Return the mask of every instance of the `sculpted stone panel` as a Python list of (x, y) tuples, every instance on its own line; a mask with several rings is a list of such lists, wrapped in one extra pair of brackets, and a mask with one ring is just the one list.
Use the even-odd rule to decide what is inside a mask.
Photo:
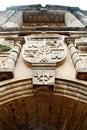
[(55, 72), (54, 70), (33, 70), (33, 83), (36, 83), (38, 85), (39, 84), (43, 84), (41, 85), (45, 84), (52, 85), (54, 84), (54, 80)]
[(63, 40), (61, 36), (57, 35), (57, 36), (53, 38), (47, 37), (49, 38), (42, 38), (38, 37), (38, 39), (29, 39), (29, 37), (26, 37), (26, 42), (23, 48), (22, 54), (23, 58), (27, 63), (27, 64), (38, 63), (57, 63), (57, 64), (63, 61), (63, 59), (64, 61), (67, 55), (67, 51), (63, 42)]
[(57, 66), (63, 63), (63, 62), (66, 58), (67, 54), (67, 50), (66, 47), (63, 42), (63, 37), (57, 34), (42, 34), (35, 37), (34, 34), (32, 38), (32, 36), (29, 36), (25, 37), (25, 43), (23, 47), (22, 54), (23, 58), (25, 62), (28, 66), (32, 66), (33, 72), (32, 70), (33, 74), (33, 84), (35, 85), (39, 84), (38, 85), (46, 84), (47, 85), (54, 85), (55, 81), (55, 68), (56, 64)]

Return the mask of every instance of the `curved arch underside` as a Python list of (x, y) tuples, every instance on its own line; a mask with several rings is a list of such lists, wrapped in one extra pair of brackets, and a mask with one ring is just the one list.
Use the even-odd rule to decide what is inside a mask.
[(62, 79), (56, 79), (54, 91), (53, 91), (47, 86), (42, 86), (38, 87), (35, 89), (33, 89), (32, 84), (32, 80), (30, 79), (24, 79), (24, 80), (13, 82), (7, 84), (3, 84), (0, 90), (0, 130), (76, 130), (86, 130), (87, 126), (87, 96), (86, 89), (87, 91), (86, 85), (71, 81)]

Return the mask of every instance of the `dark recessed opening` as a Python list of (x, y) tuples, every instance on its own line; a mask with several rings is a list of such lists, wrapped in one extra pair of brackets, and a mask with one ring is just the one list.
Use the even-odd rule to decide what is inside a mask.
[(38, 13), (32, 12), (32, 13), (27, 11), (25, 12), (23, 12), (23, 25), (26, 26), (65, 26), (65, 13), (64, 12), (60, 13), (61, 12), (54, 12), (56, 11), (52, 12), (48, 12), (48, 11), (42, 14), (43, 13), (37, 12)]
[(3, 81), (8, 79), (8, 77), (6, 76), (2, 76), (1, 78), (0, 76), (0, 81)]

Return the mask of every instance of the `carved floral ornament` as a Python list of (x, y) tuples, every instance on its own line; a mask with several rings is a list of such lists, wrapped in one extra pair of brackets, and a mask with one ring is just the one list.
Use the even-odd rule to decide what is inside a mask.
[(50, 36), (46, 38), (45, 36), (45, 38), (41, 37), (31, 39), (31, 38), (28, 37), (30, 36), (25, 37), (25, 43), (23, 47), (22, 54), (24, 61), (26, 61), (27, 64), (30, 65), (34, 63), (47, 63), (45, 64), (52, 63), (57, 63), (57, 65), (58, 65), (66, 59), (67, 54), (67, 50), (63, 42), (63, 40), (62, 36), (61, 36), (57, 34), (56, 36), (50, 38)]

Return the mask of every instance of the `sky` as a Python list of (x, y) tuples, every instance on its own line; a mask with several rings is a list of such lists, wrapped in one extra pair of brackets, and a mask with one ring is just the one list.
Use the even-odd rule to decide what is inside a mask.
[(87, 10), (87, 0), (0, 0), (0, 10), (4, 10), (7, 8), (5, 7), (20, 5), (26, 5), (41, 4), (43, 6), (45, 6), (47, 4), (54, 5), (58, 5), (71, 6), (78, 7), (83, 10)]

